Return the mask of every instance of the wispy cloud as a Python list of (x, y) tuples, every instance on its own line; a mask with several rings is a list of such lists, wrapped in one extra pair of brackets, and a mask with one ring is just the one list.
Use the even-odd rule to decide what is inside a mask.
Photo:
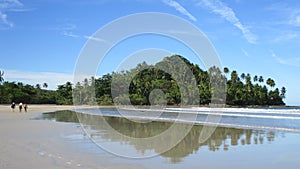
[(270, 5), (267, 9), (268, 10), (280, 15), (281, 17), (282, 18), (274, 23), (281, 24), (296, 26), (300, 26), (300, 9), (296, 7), (295, 7), (283, 2), (279, 2), (281, 3), (275, 3)]
[(4, 70), (5, 72), (5, 80), (10, 81), (20, 81), (24, 83), (32, 85), (45, 83), (46, 82), (48, 84), (48, 88), (51, 89), (56, 89), (58, 85), (66, 83), (68, 81), (72, 82), (73, 80), (73, 75), (71, 74), (62, 73), (46, 72), (27, 72), (16, 70)]
[(283, 35), (281, 35), (277, 37), (272, 41), (276, 43), (279, 42), (288, 41), (296, 38), (300, 36), (299, 35), (298, 33), (286, 33)]
[(77, 25), (73, 23), (65, 23), (67, 24), (60, 25), (55, 29), (67, 31), (75, 30), (77, 27)]
[(279, 63), (284, 65), (293, 66), (299, 67), (300, 65), (300, 57), (295, 57), (287, 59), (283, 59), (282, 57), (276, 56), (278, 55), (273, 52), (275, 51), (270, 50), (271, 54), (272, 57)]
[(8, 20), (8, 17), (7, 12), (19, 12), (30, 11), (27, 9), (25, 9), (23, 3), (22, 3), (18, 0), (0, 0), (0, 29), (8, 29), (14, 27), (14, 26), (13, 22)]
[(106, 42), (106, 40), (99, 38), (91, 36), (84, 36), (85, 39), (86, 37), (86, 39), (95, 41), (100, 42)]
[(198, 3), (198, 5), (204, 6), (208, 8), (214, 13), (219, 15), (226, 20), (232, 24), (240, 30), (245, 38), (248, 42), (253, 44), (256, 43), (257, 39), (255, 35), (251, 33), (249, 29), (243, 25), (237, 17), (234, 11), (229, 7), (225, 4), (219, 0), (202, 0)]
[(250, 56), (248, 52), (242, 48), (241, 50), (244, 55), (248, 57)]
[(77, 29), (77, 25), (73, 23), (64, 23), (66, 24), (56, 25), (57, 26), (47, 28), (47, 29), (57, 31), (59, 31), (61, 35), (73, 38), (77, 38), (81, 37), (73, 32)]
[(289, 24), (293, 25), (294, 26), (300, 26), (300, 9), (296, 9), (298, 10), (294, 10), (290, 15)]
[(74, 38), (79, 38), (79, 35), (74, 34), (72, 31), (64, 31), (63, 30), (62, 35)]
[(196, 17), (195, 17), (189, 12), (181, 5), (177, 2), (173, 0), (162, 0), (162, 2), (169, 6), (174, 8), (183, 15), (187, 16), (190, 20), (195, 21), (197, 21)]
[(18, 0), (1, 0), (0, 3), (0, 8), (3, 9), (9, 10), (18, 8), (23, 7), (23, 4)]
[(0, 29), (3, 28), (1, 29), (6, 28), (12, 28), (13, 27), (13, 23), (7, 20), (7, 15), (2, 13), (0, 10)]

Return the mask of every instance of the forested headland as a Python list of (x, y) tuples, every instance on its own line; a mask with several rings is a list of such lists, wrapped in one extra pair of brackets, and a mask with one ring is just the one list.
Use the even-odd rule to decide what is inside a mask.
[[(193, 105), (197, 104), (206, 105), (211, 103), (213, 93), (218, 91), (211, 84), (211, 77), (217, 77), (220, 82), (226, 84), (226, 104), (234, 106), (244, 106), (257, 105), (261, 106), (276, 105), (285, 105), (284, 100), (287, 88), (283, 87), (278, 88), (274, 80), (269, 77), (265, 78), (259, 75), (251, 75), (248, 73), (239, 73), (226, 67), (221, 69), (214, 67), (209, 68), (207, 71), (203, 70), (196, 64), (192, 63), (183, 57), (178, 55), (174, 55), (166, 58), (154, 65), (149, 65), (144, 62), (139, 64), (133, 69), (126, 71), (110, 73), (97, 78), (91, 77), (75, 84), (68, 82), (58, 86), (56, 90), (47, 90), (47, 83), (42, 84), (38, 84), (34, 86), (17, 82), (10, 82), (4, 81), (2, 72), (0, 79), (0, 104), (8, 104), (12, 102), (21, 102), (31, 104), (73, 104), (73, 100), (78, 104), (92, 104), (96, 103), (100, 105), (111, 105), (117, 102), (121, 102), (129, 98), (129, 102), (134, 105), (150, 105), (151, 103), (149, 96), (154, 89), (160, 89), (165, 95), (166, 104), (171, 105), (177, 105), (182, 102), (180, 89), (175, 79), (168, 73), (156, 67), (171, 67), (177, 71), (179, 76), (186, 76), (180, 73), (186, 71), (171, 59), (175, 57), (179, 58), (185, 63), (192, 73), (199, 91), (200, 103), (195, 102), (191, 99), (185, 102)], [(129, 87), (122, 83), (117, 83), (117, 87), (112, 85), (112, 82), (118, 81), (123, 82), (125, 78), (130, 80)], [(128, 92), (126, 97), (123, 95), (116, 95), (112, 96), (112, 92), (117, 93), (127, 87)]]

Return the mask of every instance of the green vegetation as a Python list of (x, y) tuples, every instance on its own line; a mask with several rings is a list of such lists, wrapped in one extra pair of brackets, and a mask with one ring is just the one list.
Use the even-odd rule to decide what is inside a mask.
[[(0, 85), (0, 103), (3, 104), (8, 104), (14, 102), (18, 103), (21, 102), (31, 104), (67, 104), (72, 102), (66, 102), (64, 103), (60, 101), (65, 98), (64, 97), (64, 96), (59, 93), (61, 93), (61, 89), (60, 88), (56, 91), (41, 89), (39, 85), (34, 86), (26, 84), (26, 85), (20, 82), (17, 83), (13, 82), (4, 82), (4, 83)], [(72, 92), (72, 89), (69, 91)]]
[[(168, 106), (169, 105), (177, 105), (181, 103), (181, 94), (178, 82), (174, 79), (185, 79), (175, 76), (185, 76), (185, 70), (171, 59), (174, 57), (180, 57), (192, 72), (194, 76), (198, 86), (200, 101), (200, 105), (210, 104), (213, 92), (218, 96), (218, 92), (222, 92), (222, 85), (226, 84), (226, 104), (231, 105), (241, 106), (258, 105), (262, 106), (271, 105), (284, 105), (283, 99), (285, 98), (286, 88), (282, 87), (280, 91), (275, 86), (275, 81), (269, 77), (264, 84), (264, 77), (255, 75), (251, 79), (251, 75), (243, 73), (239, 76), (236, 70), (230, 71), (226, 66), (222, 72), (219, 68), (212, 67), (207, 71), (202, 70), (197, 64), (193, 64), (181, 56), (175, 55), (170, 57), (165, 58), (154, 66), (148, 65), (145, 62), (140, 64), (135, 68), (125, 72), (114, 72), (111, 74), (107, 74), (97, 79), (98, 78), (85, 79), (82, 84), (77, 83), (74, 89), (75, 93), (75, 102), (79, 104), (86, 104), (95, 102), (95, 100), (89, 100), (91, 95), (90, 91), (95, 87), (96, 102), (101, 105), (105, 105), (119, 102), (123, 104), (144, 105), (150, 105), (149, 96), (154, 89), (160, 89), (165, 93)], [(179, 72), (171, 75), (161, 70), (162, 67), (170, 67)], [(193, 96), (189, 97), (193, 99), (183, 101), (187, 104), (198, 104), (194, 102)], [(187, 91), (191, 86), (183, 84), (183, 90)], [(218, 88), (212, 88), (210, 83), (217, 83)], [(129, 93), (129, 96), (125, 94), (123, 93)], [(115, 94), (112, 96), (112, 92)], [(130, 83), (130, 85), (125, 84)]]
[[(216, 67), (212, 67), (205, 71), (201, 69), (197, 64), (193, 64), (181, 56), (175, 55), (174, 56), (166, 57), (155, 65), (149, 65), (145, 62), (138, 65), (129, 71), (115, 72), (96, 78), (92, 77), (74, 85), (69, 82), (63, 85), (59, 85), (56, 91), (46, 90), (48, 86), (45, 82), (42, 86), (46, 89), (41, 89), (41, 85), (37, 84), (35, 87), (30, 85), (25, 85), (21, 83), (9, 82), (3, 82), (3, 72), (0, 72), (0, 103), (22, 102), (27, 103), (73, 104), (72, 90), (73, 88), (74, 102), (77, 104), (92, 104), (109, 105), (116, 103), (139, 105), (151, 105), (150, 95), (153, 90), (158, 89), (164, 92), (165, 97), (157, 97), (154, 102), (172, 105), (184, 104), (203, 105), (211, 103), (211, 99), (213, 94), (217, 96), (215, 101), (223, 102), (222, 97), (218, 98), (225, 89), (226, 83), (226, 104), (239, 106), (258, 105), (264, 106), (267, 105), (284, 105), (283, 99), (285, 98), (286, 88), (282, 87), (281, 89), (275, 88), (276, 84), (274, 80), (269, 78), (265, 81), (263, 77), (255, 75), (252, 78), (250, 74), (241, 73), (239, 76), (236, 70), (231, 71), (226, 67), (222, 70)], [(194, 86), (187, 82), (195, 80), (197, 90), (194, 90)], [(211, 83), (217, 83), (217, 88), (212, 87)], [(187, 76), (190, 70), (194, 77)], [(195, 97), (200, 97), (200, 103), (196, 101)], [(197, 91), (197, 93), (190, 93), (186, 91)], [(182, 61), (187, 66), (182, 66)], [(180, 58), (181, 62), (177, 59), (174, 58)]]

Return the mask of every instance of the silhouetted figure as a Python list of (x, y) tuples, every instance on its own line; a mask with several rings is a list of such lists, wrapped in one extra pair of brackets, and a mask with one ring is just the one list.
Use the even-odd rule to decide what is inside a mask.
[(27, 104), (23, 104), (25, 105), (23, 106), (25, 111), (26, 113), (27, 111), (28, 105)]
[(13, 112), (14, 112), (16, 104), (14, 102), (11, 104), (11, 108)]
[(21, 103), (23, 102), (19, 103), (19, 112), (23, 111), (22, 110), (23, 104)]

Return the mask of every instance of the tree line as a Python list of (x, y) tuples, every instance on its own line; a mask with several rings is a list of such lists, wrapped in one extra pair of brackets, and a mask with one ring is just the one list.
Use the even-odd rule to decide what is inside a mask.
[(47, 90), (48, 85), (45, 82), (43, 85), (37, 84), (35, 86), (26, 84), (24, 84), (21, 82), (9, 82), (5, 81), (5, 82), (1, 81), (0, 86), (0, 104), (9, 104), (13, 102), (18, 103), (20, 102), (30, 104), (72, 104), (72, 87), (71, 82), (67, 82), (67, 83), (62, 85), (58, 85), (58, 86), (57, 90)]
[[(184, 103), (198, 105), (196, 104), (206, 105), (212, 102), (212, 96), (215, 95), (217, 100), (228, 105), (237, 106), (241, 106), (258, 105), (262, 106), (275, 105), (285, 105), (284, 100), (286, 93), (286, 88), (282, 87), (281, 89), (277, 88), (274, 80), (270, 78), (265, 79), (261, 76), (255, 75), (253, 77), (248, 73), (242, 73), (239, 75), (236, 70), (231, 71), (226, 67), (222, 70), (214, 66), (205, 71), (200, 68), (197, 64), (192, 63), (183, 57), (178, 55), (174, 55), (169, 57), (165, 57), (162, 61), (154, 65), (149, 65), (145, 62), (139, 64), (134, 68), (128, 71), (115, 72), (101, 76), (103, 77), (86, 79), (81, 83), (78, 82), (74, 87), (74, 101), (78, 104), (82, 104), (97, 103), (101, 105), (107, 105), (115, 103), (139, 105), (148, 105), (153, 104), (150, 96), (153, 90), (160, 89), (166, 96), (156, 95), (154, 102), (160, 103), (164, 102), (169, 105), (176, 105)], [(190, 90), (193, 86), (189, 84), (184, 84), (185, 81), (189, 81), (191, 77), (187, 75), (187, 68), (181, 65), (176, 58), (180, 58), (192, 73), (193, 77), (197, 84), (198, 90)], [(226, 101), (222, 100), (221, 95), (223, 88), (226, 93)], [(195, 96), (201, 97), (199, 103), (195, 102)], [(182, 98), (184, 94), (189, 94), (186, 101)], [(187, 93), (181, 91), (196, 91), (199, 93)], [(172, 69), (166, 73), (166, 68)], [(213, 87), (211, 83), (217, 83)], [(92, 92), (94, 89), (95, 93)], [(178, 82), (178, 80), (183, 82)]]
[[(248, 73), (241, 73), (240, 76), (236, 70), (231, 71), (226, 67), (222, 70), (217, 67), (211, 67), (206, 71), (202, 70), (198, 65), (192, 63), (183, 57), (178, 55), (174, 55), (166, 58), (154, 65), (149, 65), (145, 62), (139, 64), (134, 68), (130, 70), (110, 73), (97, 78), (93, 77), (84, 79), (83, 81), (75, 84), (68, 82), (62, 85), (58, 85), (57, 90), (46, 90), (47, 86), (43, 85), (43, 88), (39, 85), (34, 86), (21, 83), (22, 82), (3, 82), (3, 72), (0, 72), (0, 77), (1, 81), (0, 88), (0, 103), (23, 102), (29, 103), (58, 104), (89, 104), (110, 105), (114, 103), (121, 104), (146, 105), (157, 104), (178, 105), (183, 103), (188, 105), (207, 105), (214, 99), (232, 106), (241, 106), (258, 105), (262, 106), (273, 105), (285, 105), (284, 100), (286, 92), (286, 87), (277, 88), (274, 80), (270, 78), (265, 79), (264, 77), (256, 75), (252, 76)], [(154, 101), (150, 96), (155, 89), (158, 89), (164, 93), (156, 95)], [(222, 100), (221, 94), (224, 88), (227, 100)], [(191, 81), (195, 81), (196, 87), (190, 84)], [(194, 76), (189, 76), (189, 70), (192, 75)], [(216, 82), (216, 86), (211, 84)], [(217, 97), (212, 98), (213, 95)]]

